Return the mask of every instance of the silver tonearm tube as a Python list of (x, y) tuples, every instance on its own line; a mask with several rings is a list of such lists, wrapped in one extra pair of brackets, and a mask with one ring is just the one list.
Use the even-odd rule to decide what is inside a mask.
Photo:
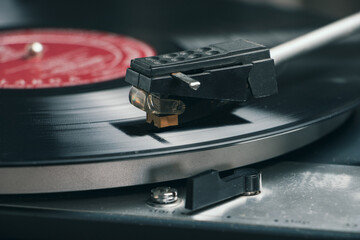
[(274, 60), (276, 65), (281, 64), (281, 63), (299, 55), (303, 54), (331, 43), (348, 36), (352, 34), (360, 29), (360, 12), (354, 14), (334, 22), (304, 35), (274, 47), (270, 50), (271, 56)]

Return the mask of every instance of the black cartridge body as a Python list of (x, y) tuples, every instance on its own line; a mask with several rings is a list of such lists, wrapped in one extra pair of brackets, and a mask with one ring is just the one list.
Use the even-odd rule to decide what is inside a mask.
[[(238, 101), (244, 102), (251, 97), (258, 98), (272, 95), (277, 93), (277, 86), (274, 63), (273, 59), (271, 59), (269, 49), (261, 45), (240, 39), (236, 41), (220, 43), (197, 49), (177, 52), (157, 56), (135, 59), (131, 61), (131, 65), (127, 72), (125, 81), (149, 93), (154, 93), (159, 95), (172, 96)], [(180, 72), (200, 82), (201, 86), (196, 90), (190, 88), (186, 83), (175, 78), (170, 74)]]

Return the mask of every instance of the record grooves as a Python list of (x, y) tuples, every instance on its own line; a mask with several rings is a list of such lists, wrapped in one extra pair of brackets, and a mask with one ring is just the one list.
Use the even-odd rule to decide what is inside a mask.
[[(233, 118), (232, 122), (227, 118), (222, 120), (220, 116), (211, 116), (196, 123), (164, 130), (160, 130), (138, 123), (144, 119), (144, 114), (127, 103), (128, 87), (85, 93), (61, 96), (52, 96), (35, 98), (24, 101), (20, 98), (10, 99), (12, 103), (11, 108), (3, 102), (2, 109), (8, 114), (2, 119), (1, 132), (4, 140), (1, 149), (3, 156), (1, 164), (5, 165), (50, 164), (82, 161), (97, 156), (103, 156), (105, 161), (107, 155), (119, 155), (119, 158), (131, 158), (140, 153), (154, 155), (172, 151), (185, 151), (206, 148), (210, 145), (220, 146), (228, 142), (234, 142), (298, 128), (304, 125), (334, 116), (347, 110), (357, 104), (358, 100), (356, 96), (359, 85), (357, 80), (349, 80), (345, 83), (341, 83), (341, 92), (339, 92), (339, 83), (325, 79), (310, 79), (299, 83), (295, 83), (288, 89), (283, 91), (277, 96), (236, 109), (231, 113), (224, 113), (224, 117)], [(321, 95), (317, 94), (325, 84), (328, 92)], [(142, 133), (132, 133), (131, 128), (141, 128)], [(149, 134), (163, 140), (164, 144), (149, 136)], [(3, 124), (11, 121), (11, 127)], [(341, 101), (337, 99), (341, 93)], [(213, 117), (214, 125), (210, 124)]]
[[(349, 114), (344, 114), (359, 103), (358, 93), (360, 89), (360, 82), (350, 77), (341, 82), (315, 76), (314, 79), (287, 82), (279, 95), (235, 109), (230, 113), (226, 113), (223, 117), (230, 117), (223, 120), (218, 116), (210, 116), (195, 123), (163, 130), (155, 129), (140, 123), (145, 117), (143, 112), (128, 104), (127, 87), (85, 93), (34, 98), (29, 101), (22, 101), (17, 98), (8, 98), (12, 103), (12, 111), (7, 110), (7, 115), (1, 119), (1, 134), (3, 143), (0, 147), (2, 155), (0, 172), (3, 193), (66, 191), (133, 185), (182, 178), (208, 168), (223, 170), (267, 159), (287, 152), (316, 140), (333, 129), (344, 121)], [(19, 184), (6, 185), (13, 177), (22, 175), (16, 178)], [(251, 144), (261, 149), (261, 153), (255, 151)], [(327, 91), (322, 94), (316, 94), (325, 87)], [(301, 135), (303, 141), (294, 141)], [(44, 183), (43, 179), (54, 179), (49, 182)], [(2, 104), (3, 111), (9, 106)], [(209, 163), (208, 154), (213, 156)], [(12, 123), (6, 126), (5, 122)]]

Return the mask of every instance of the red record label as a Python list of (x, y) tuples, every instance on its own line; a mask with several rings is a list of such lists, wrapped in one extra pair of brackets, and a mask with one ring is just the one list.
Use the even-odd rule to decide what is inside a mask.
[(22, 89), (29, 88), (50, 88), (88, 84), (106, 81), (124, 77), (129, 66), (131, 59), (152, 56), (155, 52), (152, 47), (136, 39), (124, 36), (100, 32), (77, 30), (46, 30), (27, 30), (8, 32), (4, 32), (0, 34), (0, 88), (6, 88), (11, 89), (18, 88)]

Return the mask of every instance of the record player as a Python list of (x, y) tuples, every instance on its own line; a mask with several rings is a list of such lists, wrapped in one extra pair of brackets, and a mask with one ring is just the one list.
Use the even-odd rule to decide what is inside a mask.
[[(264, 4), (236, 1), (183, 1), (179, 2), (153, 1), (109, 1), (45, 2), (5, 1), (0, 4), (0, 108), (3, 114), (0, 120), (0, 200), (1, 238), (133, 238), (182, 239), (186, 237), (271, 239), (322, 238), (360, 238), (360, 228), (359, 126), (360, 80), (359, 34), (355, 34), (334, 44), (282, 63), (262, 45), (271, 48), (334, 21), (304, 10), (283, 9)], [(274, 65), (275, 58), (277, 79), (269, 64)], [(201, 70), (191, 68), (195, 63), (201, 65)], [(148, 102), (140, 105), (142, 95)], [(233, 76), (244, 81), (233, 82)], [(224, 61), (219, 65), (217, 55)], [(230, 60), (233, 53), (237, 61)], [(240, 55), (248, 54), (239, 61)]]

